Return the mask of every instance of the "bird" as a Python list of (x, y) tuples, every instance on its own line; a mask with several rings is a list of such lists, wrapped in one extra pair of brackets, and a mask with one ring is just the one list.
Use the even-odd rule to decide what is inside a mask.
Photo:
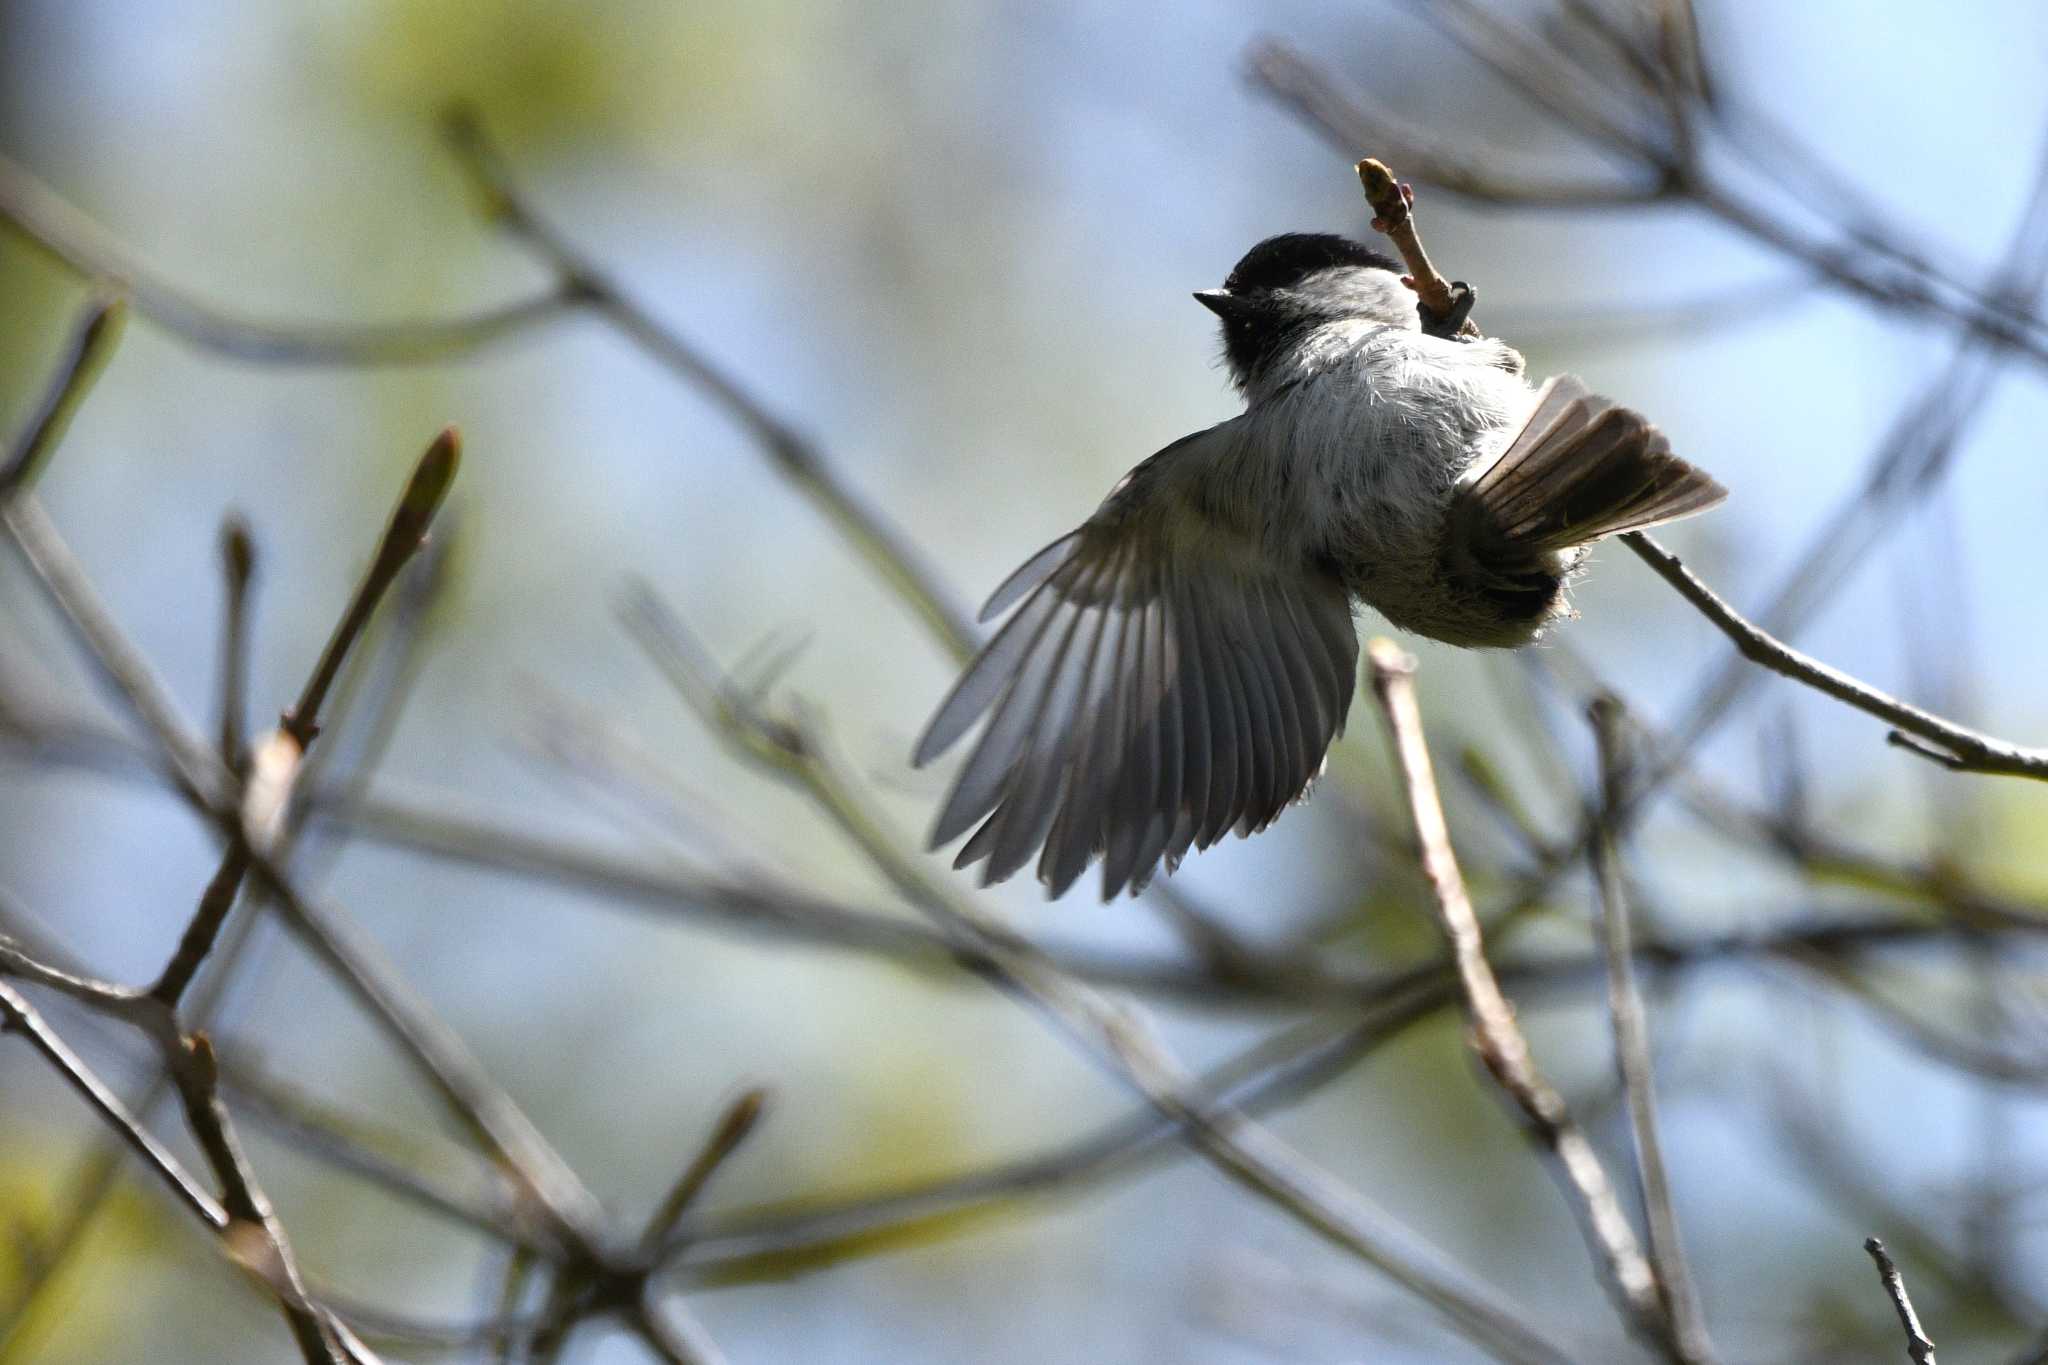
[(1460, 647), (1522, 647), (1573, 613), (1566, 596), (1594, 541), (1706, 511), (1727, 496), (1720, 483), (1676, 455), (1654, 424), (1567, 375), (1533, 386), (1522, 355), (1497, 339), (1460, 335), (1462, 316), (1430, 318), (1394, 260), (1353, 239), (1326, 233), (1286, 233), (1257, 243), (1221, 285), (1194, 295), (1220, 322), (1224, 365), (1245, 406), (1241, 414), (1175, 441), (1130, 470), (1082, 525), (1032, 555), (993, 591), (979, 619), (1010, 613), (935, 710), (911, 757), (928, 765), (988, 717), (931, 827), (934, 850), (972, 830), (954, 866), (980, 865), (983, 886), (1007, 879), (1034, 859), (1049, 896), (1061, 896), (1098, 857), (1105, 902), (1177, 867), (1189, 851), (1263, 829), (1310, 789), (1345, 721), (1357, 674), (1356, 607), (1368, 607), (1402, 630)]

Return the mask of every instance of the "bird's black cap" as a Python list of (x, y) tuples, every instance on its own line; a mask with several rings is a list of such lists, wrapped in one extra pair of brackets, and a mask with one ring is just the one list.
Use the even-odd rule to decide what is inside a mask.
[(1319, 319), (1319, 311), (1285, 290), (1318, 272), (1334, 268), (1372, 268), (1401, 273), (1396, 261), (1357, 242), (1335, 234), (1291, 233), (1268, 238), (1251, 249), (1233, 268), (1222, 289), (1198, 291), (1194, 297), (1221, 319), (1225, 356), (1235, 385), (1244, 391), (1264, 365)]
[(1356, 241), (1335, 234), (1291, 233), (1271, 237), (1254, 246), (1236, 265), (1223, 285), (1226, 291), (1239, 296), (1257, 291), (1285, 288), (1318, 271), (1341, 266), (1378, 268), (1400, 274), (1400, 266), (1391, 258)]

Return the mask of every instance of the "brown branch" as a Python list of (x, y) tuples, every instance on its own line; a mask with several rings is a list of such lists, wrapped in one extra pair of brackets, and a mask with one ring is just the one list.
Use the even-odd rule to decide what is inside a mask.
[(906, 534), (844, 481), (817, 446), (671, 329), (664, 326), (534, 211), (472, 111), (456, 109), (446, 119), (450, 141), (490, 217), (535, 249), (557, 277), (545, 293), (466, 317), (384, 325), (275, 324), (234, 316), (153, 278), (97, 225), (16, 164), (0, 156), (0, 222), (8, 223), (81, 276), (122, 281), (137, 310), (191, 344), (250, 361), (293, 364), (400, 365), (455, 358), (579, 310), (591, 310), (676, 378), (704, 391), (755, 441), (773, 466), (793, 481), (955, 657), (971, 655), (978, 638), (970, 616), (955, 600)]
[(237, 791), (233, 778), (202, 739), (185, 724), (169, 688), (119, 625), (38, 499), (32, 495), (18, 496), (0, 506), (0, 527), (21, 554), (60, 618), (72, 632), (88, 662), (137, 717), (158, 745), (160, 762), (179, 794), (204, 810), (233, 809)]
[[(1865, 461), (1864, 476), (1819, 523), (1755, 619), (1761, 629), (1785, 639), (1822, 606), (1861, 559), (1888, 542), (1885, 525), (1923, 504), (1949, 470), (1968, 430), (1986, 411), (2001, 368), (2001, 357), (1981, 340), (1967, 333), (1953, 345), (1949, 358), (1902, 402), (1886, 432)], [(2048, 154), (2037, 160), (2027, 200), (1994, 274), (1994, 295), (2027, 300), (2038, 294), (2048, 269)], [(1673, 730), (1680, 753), (1696, 745), (1763, 675), (1736, 656), (1695, 689)]]
[(560, 288), (464, 316), (385, 324), (280, 323), (247, 318), (205, 303), (190, 293), (158, 279), (103, 228), (15, 162), (0, 155), (0, 220), (73, 272), (89, 280), (112, 280), (128, 295), (136, 312), (191, 346), (247, 362), (286, 365), (400, 366), (448, 360), (468, 355), (562, 317), (578, 308), (580, 301)]
[(158, 1040), (185, 1111), (187, 1123), (223, 1188), (223, 1204), (230, 1220), (221, 1235), (231, 1257), (273, 1288), (306, 1361), (344, 1363), (350, 1358), (330, 1317), (311, 1301), (286, 1234), (247, 1159), (219, 1091), (217, 1063), (209, 1040), (203, 1032), (181, 1037), (166, 1006), (166, 1030)]
[(1556, 1089), (1543, 1077), (1485, 954), (1481, 929), (1457, 863), (1435, 782), (1413, 684), (1415, 661), (1389, 640), (1377, 637), (1366, 646), (1374, 686), (1401, 777), (1408, 811), (1419, 846), (1422, 871), (1432, 893), (1438, 924), (1450, 947), (1473, 1027), (1470, 1041), (1482, 1063), (1530, 1123), (1533, 1135), (1553, 1158), (1603, 1273), (1604, 1282), (1626, 1322), (1642, 1336), (1663, 1346), (1671, 1360), (1685, 1360), (1658, 1294), (1656, 1279), (1601, 1162)]
[(238, 516), (230, 516), (222, 526), (221, 543), (224, 594), (218, 701), (218, 741), (222, 760), (232, 771), (241, 772), (245, 754), (246, 698), (248, 678), (248, 619), (250, 590), (256, 567), (256, 547), (247, 522)]
[(598, 1202), (515, 1102), (490, 1076), (460, 1036), (434, 1013), (352, 920), (307, 900), (267, 859), (255, 859), (250, 870), (266, 896), (271, 898), (292, 930), (414, 1063), (449, 1109), (508, 1170), (546, 1215), (551, 1232), (577, 1254), (591, 1254), (603, 1237), (604, 1220)]
[(24, 996), (0, 981), (0, 1032), (20, 1032), (98, 1113), (129, 1148), (142, 1158), (186, 1208), (213, 1232), (221, 1233), (229, 1226), (230, 1216), (217, 1200), (146, 1129), (115, 1093), (52, 1031)]
[[(1413, 214), (1414, 193), (1411, 187), (1396, 180), (1384, 163), (1369, 157), (1358, 161), (1355, 167), (1366, 198), (1375, 215), (1371, 226), (1394, 243), (1410, 273), (1403, 281), (1416, 292), (1425, 321), (1444, 324), (1461, 301), (1452, 284), (1436, 270), (1422, 244)], [(1480, 329), (1467, 316), (1458, 330), (1458, 335), (1477, 337)]]
[[(5, 932), (0, 932), (0, 976), (10, 977), (54, 990), (113, 1018), (132, 1023), (146, 1013), (145, 992), (62, 968), (34, 955)], [(0, 924), (33, 923), (0, 892)]]
[(664, 325), (534, 209), (474, 109), (457, 106), (443, 117), (448, 140), (489, 216), (534, 251), (558, 274), (564, 289), (601, 315), (613, 328), (676, 378), (704, 393), (754, 441), (773, 468), (789, 479), (912, 610), (940, 643), (961, 660), (972, 653), (978, 638), (970, 616), (953, 598), (906, 534), (842, 478), (819, 447), (675, 330)]
[(222, 1087), (244, 1123), (266, 1132), (274, 1139), (335, 1170), (362, 1179), (428, 1211), (528, 1252), (550, 1252), (554, 1249), (544, 1230), (535, 1231), (523, 1190), (500, 1169), (461, 1147), (463, 1173), (440, 1173), (451, 1157), (423, 1148), (417, 1139), (386, 1129), (311, 1096), (280, 1077), (262, 1070), (237, 1047), (226, 1047), (221, 1066)]
[(1382, 109), (1368, 109), (1339, 87), (1326, 70), (1284, 43), (1267, 38), (1254, 43), (1247, 56), (1252, 83), (1295, 111), (1301, 119), (1348, 154), (1366, 146), (1380, 148), (1417, 178), (1468, 199), (1494, 205), (1525, 207), (1635, 207), (1658, 200), (1666, 191), (1653, 179), (1639, 186), (1606, 179), (1524, 179), (1510, 171), (1480, 165), (1427, 130)]
[[(1617, 156), (1657, 173), (1666, 186), (1681, 187), (1698, 168), (1678, 160), (1666, 130), (1645, 127), (1665, 111), (1646, 107), (1633, 90), (1617, 90), (1609, 80), (1611, 62), (1591, 61), (1468, 0), (1444, 0), (1413, 5), (1437, 30), (1564, 127)], [(1634, 106), (1623, 113), (1615, 108), (1617, 103)]]
[(1947, 766), (1966, 771), (2010, 775), (2048, 781), (2048, 750), (2016, 745), (1958, 725), (1888, 695), (1781, 642), (1741, 616), (1671, 554), (1642, 532), (1626, 534), (1620, 538), (1717, 628), (1751, 661), (1887, 722), (1905, 734), (1930, 743), (1908, 745), (1913, 752), (1937, 758)]
[(652, 1259), (677, 1223), (686, 1215), (713, 1176), (751, 1134), (766, 1110), (768, 1092), (758, 1087), (747, 1090), (728, 1106), (647, 1224), (640, 1240), (640, 1255)]
[[(1970, 336), (2038, 363), (2048, 361), (2048, 340), (2042, 336), (2042, 320), (2004, 298), (1997, 283), (1980, 290), (1959, 286), (1960, 299), (1943, 296), (1929, 282), (1954, 280), (1938, 258), (1915, 253), (1868, 220), (1839, 231), (1838, 241), (1821, 240), (1755, 200), (1708, 158), (1699, 157), (1684, 119), (1694, 102), (1677, 88), (1682, 75), (1652, 93), (1657, 102), (1618, 122), (1605, 116), (1590, 96), (1607, 83), (1605, 63), (1589, 63), (1556, 40), (1503, 20), (1472, 0), (1438, 0), (1415, 7), (1457, 46), (1586, 142), (1661, 175), (1668, 188), (1732, 229), (1807, 265), (1821, 276), (1880, 305), (1905, 311), (1950, 316), (1963, 324)], [(1664, 122), (1663, 134), (1637, 132), (1638, 124)], [(1803, 166), (1795, 178), (1810, 184), (1820, 180)], [(1861, 258), (1873, 252), (1891, 260), (1872, 263)]]
[(21, 1032), (213, 1234), (225, 1255), (271, 1288), (308, 1365), (346, 1365), (373, 1360), (306, 1291), (288, 1241), (236, 1140), (225, 1108), (220, 1102), (210, 1049), (202, 1036), (187, 1038), (179, 1033), (170, 1007), (149, 997), (112, 991), (104, 1002), (64, 984), (65, 975), (50, 969), (24, 971), (20, 953), (11, 949), (5, 970), (56, 985), (135, 1027), (151, 1040), (186, 1104), (189, 1127), (225, 1191), (218, 1202), (145, 1128), (127, 1107), (44, 1022), (30, 1003), (11, 987), (0, 982), (0, 1032)]
[[(455, 476), (460, 457), (459, 436), (451, 426), (435, 438), (418, 461), (388, 523), (374, 555), (295, 703), (282, 715), (278, 733), (259, 748), (256, 774), (263, 783), (251, 782), (248, 793), (274, 799), (246, 802), (225, 854), (168, 962), (150, 992), (174, 1008), (218, 939), (249, 869), (250, 841), (273, 843), (298, 764), (319, 734), (319, 712), (348, 655), (391, 585), (421, 546)], [(223, 751), (222, 762), (232, 768), (237, 755)]]
[(33, 484), (47, 458), (59, 444), (72, 419), (119, 341), (126, 309), (119, 298), (100, 298), (88, 305), (68, 339), (54, 375), (34, 411), (0, 462), (0, 505)]
[[(1689, 765), (1684, 734), (1651, 731), (1637, 714), (1632, 718), (1637, 739), (1647, 751), (1641, 766), (1652, 770), (1631, 783), (1630, 795), (1639, 803), (1645, 787), (1670, 782), (1680, 803), (1705, 825), (1735, 846), (1772, 856), (1807, 879), (1862, 893), (1912, 899), (1944, 912), (1952, 926), (1961, 931), (2048, 926), (2048, 899), (2026, 900), (2000, 894), (1966, 867), (1939, 857), (1910, 859), (1850, 842), (1809, 825), (1797, 805), (1759, 806), (1736, 796)], [(1571, 662), (1577, 688), (1587, 699), (1610, 691), (1574, 659), (1570, 646), (1561, 640), (1554, 649), (1518, 655), (1525, 666), (1543, 673)], [(1750, 677), (1770, 676), (1744, 666), (1739, 655), (1734, 661)], [(1619, 831), (1624, 821), (1610, 818), (1609, 826)], [(1787, 940), (1783, 946), (1794, 950), (1801, 945)]]
[[(79, 1247), (115, 1187), (122, 1170), (123, 1136), (117, 1131), (102, 1130), (60, 1192), (52, 1196), (52, 1207), (64, 1211), (55, 1228), (37, 1240), (33, 1269), (16, 1286), (11, 1301), (0, 1309), (0, 1360), (9, 1360), (8, 1345), (28, 1319), (39, 1297), (59, 1279), (62, 1268)], [(213, 971), (187, 999), (186, 1014), (204, 1020), (213, 1013), (228, 979), (227, 971), (249, 942), (251, 921), (247, 920), (230, 933), (212, 959)], [(125, 1107), (143, 1126), (172, 1081), (161, 1066)], [(80, 978), (102, 997), (85, 1001), (96, 1009), (117, 1013), (108, 993), (127, 995), (138, 1012), (156, 1005), (143, 990)], [(0, 896), (0, 926), (17, 933), (33, 924)], [(0, 953), (0, 969), (11, 970), (6, 955)], [(54, 955), (41, 944), (36, 947), (45, 959)], [(37, 979), (25, 972), (20, 979)]]
[(1611, 697), (1602, 696), (1589, 709), (1599, 747), (1602, 816), (1594, 844), (1593, 869), (1598, 890), (1598, 928), (1608, 984), (1608, 1002), (1618, 1076), (1626, 1102), (1637, 1159), (1638, 1183), (1651, 1262), (1676, 1355), (1687, 1361), (1709, 1361), (1715, 1355), (1692, 1280), (1666, 1170), (1658, 1124), (1654, 1074), (1646, 1011), (1635, 977), (1631, 926), (1616, 842), (1608, 819), (1624, 798), (1628, 783), (1620, 707)]
[[(796, 1267), (829, 1264), (894, 1245), (897, 1233), (965, 1220), (974, 1212), (1036, 1194), (1066, 1193), (1169, 1159), (1184, 1134), (1182, 1126), (1147, 1103), (1123, 1118), (1033, 1154), (985, 1167), (792, 1210), (785, 1200), (729, 1212), (670, 1238), (662, 1251), (699, 1280), (715, 1284), (743, 1281), (756, 1272), (776, 1277)], [(1248, 1112), (1262, 1112), (1298, 1100), (1350, 1072), (1362, 1059), (1436, 1013), (1441, 995), (1432, 989), (1388, 997), (1349, 1024), (1320, 1018), (1278, 1031), (1205, 1072), (1196, 1081), (1202, 1090)]]
[(1906, 1338), (1908, 1355), (1915, 1365), (1936, 1365), (1935, 1343), (1927, 1337), (1905, 1287), (1903, 1277), (1879, 1238), (1871, 1236), (1864, 1243), (1864, 1248), (1876, 1264), (1884, 1288), (1893, 1305)]
[[(126, 703), (148, 726), (174, 774), (177, 787), (231, 846), (245, 850), (248, 873), (261, 893), (275, 903), (285, 922), (332, 972), (433, 1085), (450, 1109), (508, 1170), (545, 1216), (544, 1225), (566, 1258), (565, 1273), (602, 1291), (595, 1299), (574, 1299), (565, 1329), (583, 1312), (625, 1310), (613, 1293), (622, 1284), (644, 1285), (646, 1267), (612, 1255), (612, 1233), (596, 1200), (510, 1097), (494, 1083), (459, 1037), (426, 1006), (353, 923), (303, 897), (250, 832), (246, 813), (232, 796), (232, 779), (198, 736), (92, 591), (68, 546), (32, 497), (15, 499), (0, 519), (54, 604)], [(702, 1333), (669, 1304), (659, 1349), (666, 1352)], [(430, 502), (415, 484), (393, 526)], [(152, 995), (149, 999), (171, 1020), (171, 1006)], [(326, 688), (308, 686), (315, 707)]]
[(395, 507), (372, 560), (298, 698), (281, 720), (281, 727), (305, 750), (319, 733), (318, 713), (348, 654), (399, 573), (424, 544), (431, 524), (446, 498), (460, 463), (460, 440), (455, 427), (444, 428), (420, 457)]

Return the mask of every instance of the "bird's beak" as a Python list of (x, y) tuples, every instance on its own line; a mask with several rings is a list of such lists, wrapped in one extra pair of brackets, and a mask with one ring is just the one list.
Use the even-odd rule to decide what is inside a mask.
[(1246, 302), (1226, 289), (1206, 289), (1193, 292), (1194, 299), (1226, 321), (1241, 314), (1246, 310)]

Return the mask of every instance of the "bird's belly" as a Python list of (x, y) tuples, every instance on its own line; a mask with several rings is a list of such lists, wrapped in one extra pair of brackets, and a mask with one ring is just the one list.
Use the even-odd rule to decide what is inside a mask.
[[(1295, 521), (1280, 534), (1308, 540), (1356, 598), (1404, 629), (1464, 646), (1511, 646), (1527, 642), (1562, 611), (1563, 567), (1554, 582), (1519, 585), (1513, 593), (1489, 592), (1445, 572), (1445, 527), (1453, 500), (1470, 475), (1489, 466), (1526, 412), (1529, 392), (1520, 375), (1486, 365), (1421, 364), (1409, 351), (1413, 338), (1396, 338), (1356, 350), (1345, 373), (1328, 375), (1268, 408), (1268, 437), (1281, 450), (1293, 484)], [(1341, 402), (1331, 398), (1332, 383), (1347, 390)]]
[(1456, 571), (1446, 550), (1451, 506), (1460, 485), (1458, 461), (1412, 459), (1405, 467), (1375, 468), (1365, 462), (1327, 484), (1323, 542), (1327, 561), (1352, 596), (1402, 629), (1463, 647), (1513, 647), (1533, 641), (1551, 622), (1568, 613), (1564, 590), (1576, 563), (1558, 562), (1513, 583), (1478, 582)]
[(1578, 555), (1513, 583), (1472, 582), (1450, 569), (1442, 548), (1443, 519), (1439, 518), (1430, 536), (1402, 545), (1377, 536), (1336, 542), (1328, 561), (1350, 595), (1401, 629), (1456, 646), (1512, 648), (1534, 641), (1554, 622), (1571, 614), (1565, 591), (1577, 567)]

